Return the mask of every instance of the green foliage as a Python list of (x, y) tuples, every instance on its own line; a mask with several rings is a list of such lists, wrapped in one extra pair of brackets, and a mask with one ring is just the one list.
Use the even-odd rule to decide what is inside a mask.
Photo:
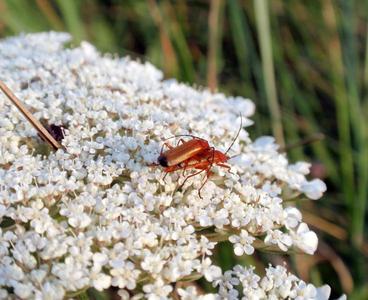
[[(329, 184), (328, 192), (322, 201), (308, 206), (302, 205), (303, 210), (313, 212), (327, 222), (323, 223), (310, 220), (311, 225), (326, 233), (320, 244), (329, 244), (329, 254), (320, 253), (320, 257), (330, 262), (332, 267), (330, 272), (337, 272), (339, 281), (333, 288), (339, 291), (351, 293), (351, 299), (363, 299), (367, 294), (367, 224), (366, 219), (368, 186), (368, 1), (338, 0), (312, 1), (268, 0), (242, 1), (238, 0), (188, 1), (156, 1), (40, 0), (0, 0), (0, 37), (26, 32), (57, 30), (68, 31), (73, 35), (75, 44), (84, 39), (96, 45), (101, 51), (116, 52), (121, 55), (128, 55), (152, 62), (165, 71), (166, 75), (194, 84), (208, 85), (206, 79), (216, 77), (219, 90), (252, 98), (258, 106), (252, 135), (275, 134), (280, 144), (285, 141), (289, 156), (293, 160), (301, 159), (315, 162), (313, 168), (314, 176), (319, 176)], [(322, 271), (316, 261), (313, 269), (306, 269), (312, 280), (329, 283), (330, 274)], [(230, 249), (225, 245), (217, 255), (220, 265), (227, 265), (234, 260)], [(218, 2), (222, 2), (216, 24), (209, 24), (209, 11)], [(306, 141), (318, 133), (323, 133), (325, 139), (297, 147), (288, 148), (290, 144)], [(349, 268), (347, 273), (333, 266), (332, 256), (337, 257)], [(342, 283), (350, 278), (354, 278), (354, 290)], [(347, 233), (347, 238), (338, 235), (331, 225), (337, 225), (340, 231)], [(210, 45), (215, 45), (215, 55), (209, 56)], [(218, 42), (213, 44), (208, 43), (211, 35)], [(207, 68), (212, 63), (216, 68)]]

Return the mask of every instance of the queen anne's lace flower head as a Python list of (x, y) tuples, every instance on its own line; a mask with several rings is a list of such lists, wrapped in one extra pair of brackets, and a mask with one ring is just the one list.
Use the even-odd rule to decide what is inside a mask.
[[(267, 275), (262, 279), (250, 269), (238, 267), (223, 274), (210, 258), (217, 241), (227, 237), (234, 245), (235, 255), (252, 254), (256, 246), (276, 248), (286, 251), (292, 247), (310, 254), (317, 249), (317, 237), (302, 220), (301, 214), (295, 207), (284, 207), (284, 193), (303, 194), (312, 199), (320, 198), (326, 187), (320, 180), (307, 181), (309, 165), (305, 163), (289, 164), (285, 154), (279, 153), (273, 137), (262, 137), (252, 143), (245, 128), (253, 123), (248, 118), (254, 113), (254, 104), (249, 100), (193, 88), (173, 80), (163, 80), (163, 73), (148, 63), (142, 63), (126, 58), (119, 59), (100, 55), (93, 46), (84, 42), (78, 48), (66, 49), (62, 45), (70, 40), (70, 35), (62, 33), (42, 33), (9, 38), (0, 42), (0, 77), (33, 113), (35, 117), (45, 123), (65, 126), (65, 136), (62, 142), (64, 148), (50, 153), (36, 132), (4, 95), (0, 93), (0, 217), (4, 225), (0, 233), (0, 296), (5, 299), (11, 290), (19, 298), (58, 299), (75, 294), (89, 286), (101, 291), (111, 286), (118, 287), (123, 300), (133, 294), (151, 299), (164, 299), (174, 292), (183, 299), (235, 299), (240, 295), (236, 286), (241, 284), (247, 299), (259, 299), (271, 296), (288, 298), (328, 299), (316, 297), (320, 290), (301, 281), (280, 267), (267, 269)], [(213, 174), (202, 190), (202, 200), (198, 194), (204, 176), (194, 176), (178, 189), (183, 179), (182, 172), (172, 172), (163, 181), (163, 169), (150, 166), (156, 162), (164, 140), (175, 135), (191, 134), (205, 139), (218, 150), (225, 151), (232, 141), (240, 123), (240, 113), (242, 117), (243, 127), (231, 151), (231, 172), (220, 167), (212, 167)], [(193, 287), (174, 289), (172, 283), (203, 276), (218, 288), (218, 294), (199, 295)]]

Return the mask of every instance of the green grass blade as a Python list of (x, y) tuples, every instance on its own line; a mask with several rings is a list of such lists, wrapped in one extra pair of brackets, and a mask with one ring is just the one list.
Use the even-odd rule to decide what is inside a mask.
[(258, 35), (262, 59), (263, 72), (265, 79), (265, 85), (268, 103), (271, 116), (271, 121), (274, 135), (277, 141), (281, 146), (285, 145), (281, 116), (281, 112), (278, 101), (277, 94), (273, 61), (272, 52), (272, 44), (269, 21), (268, 0), (254, 0), (255, 12), (257, 24)]
[(355, 18), (353, 14), (354, 6), (354, 1), (341, 1), (341, 19), (342, 35), (344, 46), (344, 60), (346, 72), (346, 79), (349, 105), (350, 109), (350, 117), (351, 127), (354, 137), (355, 151), (358, 153), (356, 162), (357, 184), (357, 190), (352, 199), (352, 237), (357, 246), (362, 245), (363, 237), (365, 210), (367, 175), (367, 161), (366, 152), (364, 148), (365, 144), (365, 125), (366, 121), (362, 113), (360, 98), (360, 91), (359, 80), (357, 68), (359, 64), (359, 60), (357, 52), (357, 43), (354, 31), (355, 31), (357, 26)]
[(339, 161), (341, 173), (341, 184), (340, 186), (343, 192), (346, 204), (350, 212), (350, 216), (352, 213), (352, 203), (354, 196), (354, 166), (352, 152), (353, 152), (350, 131), (350, 121), (348, 97), (344, 77), (345, 70), (343, 65), (342, 48), (338, 33), (338, 28), (334, 6), (332, 1), (325, 1), (324, 16), (327, 27), (333, 34), (332, 34), (328, 43), (328, 47), (331, 69), (330, 73), (333, 93), (336, 109), (336, 122), (338, 131), (339, 143)]
[(221, 51), (222, 27), (222, 18), (223, 10), (222, 8), (224, 4), (223, 0), (215, 0), (211, 2), (209, 15), (208, 20), (209, 36), (207, 60), (207, 83), (208, 87), (212, 90), (216, 90), (218, 85), (218, 78), (217, 80), (219, 65), (219, 52)]
[(76, 42), (80, 42), (82, 40), (86, 39), (86, 35), (83, 21), (80, 16), (81, 8), (82, 3), (78, 0), (57, 0), (57, 3), (60, 10), (63, 18), (66, 24), (66, 28), (73, 36)]
[(172, 6), (169, 1), (165, 1), (162, 6), (163, 10), (163, 18), (166, 28), (169, 28), (170, 37), (172, 41), (176, 51), (177, 56), (179, 60), (181, 73), (180, 74), (180, 79), (190, 83), (194, 83), (195, 77), (195, 72), (191, 52), (184, 33), (184, 29), (179, 22), (174, 8)]
[[(266, 99), (266, 95), (264, 89), (264, 83), (261, 68), (261, 63), (258, 56), (256, 46), (253, 41), (252, 35), (246, 15), (238, 0), (227, 1), (228, 13), (228, 20), (232, 36), (232, 40), (235, 51), (239, 71), (241, 80), (241, 89), (238, 89), (238, 93), (240, 93), (247, 97), (249, 97), (257, 102), (257, 111), (262, 111), (267, 109), (263, 107), (263, 103), (258, 100)], [(258, 124), (255, 130), (259, 135), (268, 131), (268, 117), (263, 119), (263, 116), (258, 113), (254, 117), (256, 124)], [(255, 76), (255, 87), (252, 83), (252, 76)]]
[(48, 28), (47, 23), (43, 17), (42, 13), (36, 8), (31, 1), (24, 0), (10, 1), (8, 0), (3, 2), (5, 12), (0, 14), (0, 21), (4, 22), (11, 31), (15, 33), (22, 32), (33, 32), (45, 30)]
[(56, 11), (49, 0), (36, 0), (36, 3), (37, 7), (42, 13), (52, 28), (54, 30), (61, 31), (65, 30), (64, 25), (62, 21), (58, 15)]

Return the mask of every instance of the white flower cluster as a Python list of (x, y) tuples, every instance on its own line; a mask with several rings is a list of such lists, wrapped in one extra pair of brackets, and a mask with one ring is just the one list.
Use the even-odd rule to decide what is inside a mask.
[[(82, 43), (80, 47), (67, 49), (63, 46), (71, 37), (63, 33), (41, 33), (0, 40), (0, 77), (33, 113), (35, 117), (45, 123), (65, 126), (64, 150), (49, 151), (36, 132), (4, 95), (0, 95), (0, 298), (18, 297), (24, 299), (61, 299), (75, 295), (89, 287), (104, 291), (111, 286), (119, 288), (119, 295), (125, 299), (134, 295), (151, 299), (164, 299), (172, 297), (173, 283), (202, 276), (219, 287), (218, 297), (237, 297), (234, 287), (239, 281), (247, 294), (249, 289), (257, 295), (270, 295), (296, 298), (308, 294), (308, 299), (317, 299), (318, 290), (288, 274), (280, 267), (268, 269), (266, 279), (260, 280), (252, 271), (238, 267), (223, 275), (220, 268), (213, 265), (210, 257), (217, 242), (226, 239), (233, 243), (235, 255), (252, 254), (255, 248), (288, 250), (292, 247), (312, 255), (317, 246), (317, 237), (302, 220), (302, 215), (297, 208), (285, 205), (283, 201), (303, 193), (310, 199), (318, 199), (327, 187), (319, 180), (306, 181), (310, 166), (306, 163), (288, 164), (286, 156), (280, 153), (273, 139), (265, 136), (252, 143), (243, 127), (231, 151), (230, 171), (217, 165), (212, 168), (213, 174), (203, 188), (200, 199), (198, 192), (205, 178), (200, 175), (192, 177), (181, 187), (186, 174), (181, 171), (170, 173), (163, 181), (163, 168), (151, 166), (156, 162), (163, 142), (174, 135), (191, 134), (205, 139), (218, 150), (225, 151), (232, 141), (239, 127), (241, 113), (244, 127), (253, 124), (248, 118), (254, 111), (253, 102), (239, 97), (235, 98), (196, 89), (172, 80), (163, 80), (162, 73), (150, 64), (100, 55), (91, 44)], [(195, 299), (193, 288), (179, 289), (178, 294), (184, 299)], [(287, 284), (281, 287), (275, 274), (279, 274)]]
[[(213, 294), (199, 295), (197, 290), (192, 286), (185, 289), (178, 289), (178, 294), (184, 299), (218, 300), (223, 299), (234, 300), (239, 298), (248, 300), (270, 299), (268, 300), (287, 299), (298, 299), (296, 300), (313, 299), (324, 300), (329, 298), (331, 290), (328, 285), (317, 288), (311, 284), (306, 283), (287, 271), (285, 267), (281, 266), (274, 267), (270, 266), (266, 270), (266, 275), (262, 278), (254, 273), (254, 268), (245, 268), (237, 264), (233, 269), (224, 273), (225, 274), (213, 282), (213, 286), (218, 288), (218, 294)], [(338, 300), (347, 300), (343, 294)]]

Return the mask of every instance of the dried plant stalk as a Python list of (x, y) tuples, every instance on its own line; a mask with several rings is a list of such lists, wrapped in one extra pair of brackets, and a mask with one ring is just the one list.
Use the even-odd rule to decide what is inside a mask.
[(0, 88), (3, 92), (20, 111), (24, 116), (32, 125), (38, 132), (44, 140), (50, 144), (55, 150), (62, 148), (62, 145), (54, 139), (50, 133), (47, 130), (29, 111), (22, 103), (11, 91), (5, 84), (5, 83), (0, 80)]

